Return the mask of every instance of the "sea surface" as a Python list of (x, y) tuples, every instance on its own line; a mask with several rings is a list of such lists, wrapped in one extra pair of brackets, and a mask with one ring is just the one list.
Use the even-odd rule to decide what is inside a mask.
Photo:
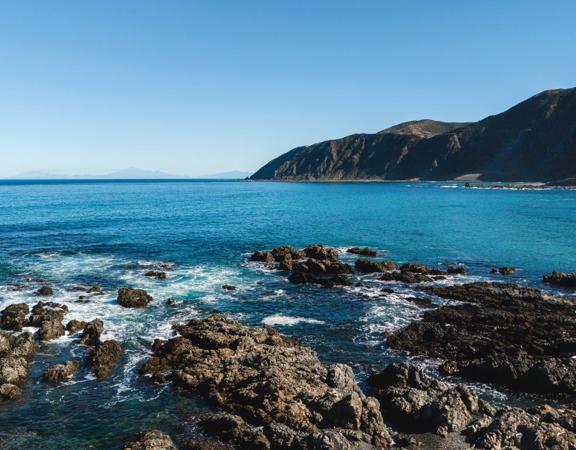
[[(281, 245), (303, 246), (319, 242), (342, 249), (352, 246), (369, 246), (381, 252), (384, 258), (402, 262), (415, 261), (440, 267), (454, 263), (465, 264), (470, 273), (455, 280), (502, 279), (549, 289), (540, 282), (542, 275), (553, 270), (576, 271), (576, 191), (530, 191), (466, 189), (456, 184), (428, 183), (273, 183), (198, 181), (1, 181), (0, 186), (0, 308), (16, 302), (36, 303), (39, 299), (32, 294), (44, 283), (54, 287), (53, 301), (65, 303), (71, 309), (65, 320), (101, 318), (105, 324), (105, 337), (121, 340), (126, 349), (122, 364), (110, 379), (97, 380), (85, 369), (64, 385), (48, 386), (41, 375), (49, 364), (85, 355), (85, 349), (68, 336), (39, 346), (24, 397), (16, 402), (0, 404), (0, 448), (9, 449), (117, 449), (141, 431), (154, 427), (176, 435), (181, 432), (178, 419), (210, 409), (201, 396), (177, 394), (170, 386), (152, 385), (138, 375), (138, 368), (149, 355), (153, 339), (171, 336), (171, 325), (222, 311), (248, 325), (270, 325), (314, 348), (325, 363), (350, 363), (362, 384), (370, 372), (407, 357), (385, 349), (385, 334), (420, 317), (422, 310), (402, 299), (414, 291), (365, 276), (363, 287), (329, 289), (289, 284), (283, 276), (247, 262), (249, 252)], [(121, 308), (116, 301), (117, 288), (124, 286), (145, 288), (156, 300), (146, 310)], [(166, 281), (149, 279), (142, 273), (160, 262), (174, 264)], [(76, 286), (101, 285), (106, 295), (80, 299)], [(476, 384), (473, 389), (490, 398), (511, 401), (509, 394)], [(514, 266), (521, 270), (507, 278), (490, 274), (491, 267)], [(433, 372), (434, 361), (413, 357), (414, 362)], [(170, 296), (179, 302), (175, 308), (164, 306)], [(236, 285), (237, 291), (223, 291), (222, 284)], [(396, 294), (383, 293), (382, 287), (394, 287)], [(352, 264), (355, 257), (343, 255)]]

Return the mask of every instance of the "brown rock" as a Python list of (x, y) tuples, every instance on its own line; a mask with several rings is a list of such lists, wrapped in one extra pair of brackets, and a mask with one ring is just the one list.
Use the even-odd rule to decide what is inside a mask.
[(146, 307), (153, 299), (147, 292), (141, 289), (127, 288), (120, 288), (118, 291), (118, 295), (117, 300), (120, 305), (124, 307), (137, 308)]
[(88, 363), (90, 368), (98, 378), (107, 378), (118, 364), (123, 354), (123, 349), (120, 343), (114, 340), (109, 340), (100, 343), (93, 349), (90, 352), (88, 356)]
[(127, 444), (122, 448), (125, 450), (178, 450), (171, 438), (167, 435), (158, 430), (150, 430), (139, 435), (134, 441)]
[(74, 361), (69, 361), (65, 363), (61, 364), (57, 364), (49, 367), (44, 374), (44, 378), (49, 382), (54, 384), (66, 381), (72, 376), (79, 371), (82, 365), (81, 361), (76, 360)]

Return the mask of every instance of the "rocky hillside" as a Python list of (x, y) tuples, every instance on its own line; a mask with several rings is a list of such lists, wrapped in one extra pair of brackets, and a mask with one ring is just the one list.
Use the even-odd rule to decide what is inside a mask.
[(576, 88), (546, 91), (528, 99), (504, 112), (473, 123), (448, 123), (426, 120), (403, 123), (374, 134), (357, 134), (294, 149), (268, 163), (250, 178), (256, 180), (336, 180), (377, 179), (400, 180), (406, 179), (439, 180), (453, 179), (499, 181), (550, 181), (576, 177)]

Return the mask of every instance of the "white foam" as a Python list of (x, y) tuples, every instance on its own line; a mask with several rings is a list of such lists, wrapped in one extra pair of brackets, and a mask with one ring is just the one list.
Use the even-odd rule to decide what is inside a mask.
[(325, 322), (319, 320), (301, 317), (288, 316), (280, 315), (270, 315), (272, 316), (265, 317), (262, 321), (263, 324), (269, 326), (291, 326), (296, 325), (301, 323), (312, 324), (324, 324)]

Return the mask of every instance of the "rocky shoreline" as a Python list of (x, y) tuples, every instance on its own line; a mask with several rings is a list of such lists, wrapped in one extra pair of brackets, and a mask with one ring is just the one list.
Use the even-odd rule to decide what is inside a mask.
[[(250, 263), (272, 270), (294, 285), (305, 284), (323, 289), (340, 289), (359, 286), (368, 279), (384, 283), (386, 293), (407, 285), (421, 294), (403, 299), (422, 309), (421, 318), (382, 337), (382, 342), (400, 357), (418, 355), (435, 358), (440, 379), (409, 363), (375, 367), (365, 386), (359, 385), (351, 367), (344, 364), (324, 364), (313, 350), (269, 327), (248, 327), (222, 313), (173, 325), (174, 336), (165, 340), (157, 339), (139, 370), (143, 381), (174, 386), (174, 395), (200, 395), (211, 403), (214, 413), (173, 418), (181, 431), (170, 436), (158, 430), (144, 430), (123, 448), (132, 450), (189, 449), (385, 449), (389, 448), (576, 449), (576, 302), (572, 296), (549, 295), (537, 289), (500, 282), (461, 282), (459, 277), (467, 273), (466, 267), (457, 264), (431, 267), (416, 263), (399, 264), (378, 257), (378, 252), (366, 247), (354, 247), (345, 252), (353, 261), (341, 259), (342, 252), (320, 244), (298, 249), (287, 246), (252, 253)], [(122, 366), (123, 344), (113, 339), (103, 340), (104, 322), (97, 319), (87, 322), (75, 319), (65, 322), (68, 307), (45, 299), (54, 295), (49, 286), (42, 286), (36, 294), (43, 299), (30, 308), (26, 303), (7, 305), (0, 314), (0, 399), (12, 402), (23, 395), (36, 351), (47, 342), (67, 335), (74, 336), (83, 356), (49, 366), (44, 374), (45, 383), (58, 384), (71, 379), (84, 367), (98, 378), (107, 378)], [(525, 408), (502, 406), (482, 398), (464, 382), (477, 382), (534, 396), (536, 406)], [(146, 308), (154, 299), (143, 289), (120, 288), (116, 301), (121, 308)], [(544, 282), (568, 289), (573, 288), (576, 275), (555, 272), (542, 278)], [(497, 275), (510, 275), (515, 269), (507, 267), (493, 269)], [(144, 275), (163, 281), (167, 276), (152, 271)], [(100, 287), (86, 288), (86, 295), (101, 295)], [(234, 292), (237, 287), (224, 284), (222, 291)]]

